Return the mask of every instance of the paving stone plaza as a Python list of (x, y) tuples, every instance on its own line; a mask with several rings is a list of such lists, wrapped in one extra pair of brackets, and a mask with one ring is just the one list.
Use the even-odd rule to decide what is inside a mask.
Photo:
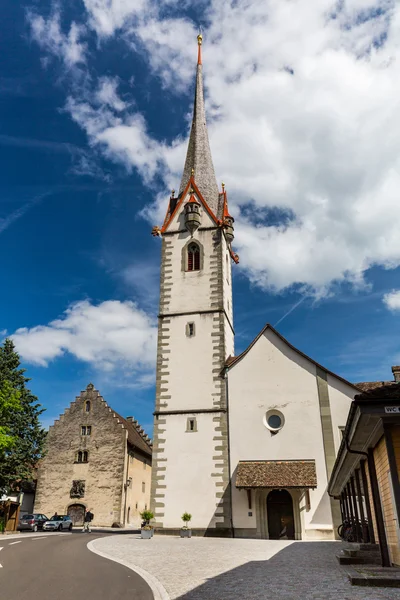
[(335, 557), (342, 547), (340, 542), (296, 542), (288, 541), (204, 538), (181, 539), (176, 537), (155, 536), (152, 540), (141, 540), (138, 535), (122, 535), (97, 539), (93, 542), (94, 548), (102, 553), (125, 564), (145, 570), (158, 580), (166, 591), (163, 598), (173, 600), (364, 600), (400, 600), (400, 589), (352, 587), (346, 576), (346, 569), (339, 566)]

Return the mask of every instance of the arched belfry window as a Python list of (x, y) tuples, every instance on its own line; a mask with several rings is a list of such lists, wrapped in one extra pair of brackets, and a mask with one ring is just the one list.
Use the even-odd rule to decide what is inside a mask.
[(199, 246), (195, 243), (190, 243), (187, 248), (187, 271), (195, 271), (200, 270), (200, 250)]

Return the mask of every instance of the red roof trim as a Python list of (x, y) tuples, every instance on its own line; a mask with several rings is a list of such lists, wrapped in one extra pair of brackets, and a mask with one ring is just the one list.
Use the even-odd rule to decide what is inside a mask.
[(316, 366), (320, 368), (328, 374), (333, 376), (339, 380), (355, 389), (357, 391), (361, 390), (354, 384), (333, 372), (329, 370), (295, 347), (285, 338), (271, 325), (267, 323), (266, 325), (256, 337), (244, 351), (239, 355), (235, 357), (229, 357), (225, 364), (225, 368), (230, 369), (241, 360), (250, 350), (256, 343), (265, 332), (268, 329), (272, 331), (282, 341), (290, 348), (300, 355), (308, 360)]
[(161, 233), (164, 233), (167, 229), (179, 207), (180, 207), (188, 191), (189, 187), (191, 183), (191, 179), (190, 179), (186, 187), (182, 193), (180, 200), (176, 203), (175, 209), (171, 214), (168, 220), (167, 219), (168, 211), (167, 209), (166, 221), (163, 225), (161, 229)]
[(226, 191), (223, 192), (224, 196), (223, 213), (223, 218), (230, 218), (233, 220), (234, 220), (232, 216), (230, 214), (228, 208), (227, 195)]
[(161, 229), (161, 233), (164, 233), (168, 228), (173, 218), (177, 211), (181, 206), (188, 192), (190, 185), (196, 193), (196, 194), (200, 199), (203, 206), (209, 215), (218, 226), (220, 223), (219, 221), (211, 210), (206, 202), (203, 197), (195, 182), (193, 177), (190, 178), (186, 187), (182, 193), (181, 197), (175, 208), (175, 209)]

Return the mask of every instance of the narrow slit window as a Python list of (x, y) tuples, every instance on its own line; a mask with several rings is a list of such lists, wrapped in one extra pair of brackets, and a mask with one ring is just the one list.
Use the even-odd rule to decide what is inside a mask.
[(197, 432), (197, 422), (195, 417), (191, 417), (193, 418), (188, 418), (187, 421), (186, 432)]
[(82, 451), (79, 451), (77, 454), (77, 462), (80, 463), (81, 463), (83, 458), (83, 454)]
[(188, 247), (187, 266), (187, 270), (190, 271), (195, 271), (200, 270), (200, 250), (198, 245), (194, 243), (190, 243)]
[(88, 461), (88, 453), (87, 451), (83, 451), (82, 462), (87, 463)]
[(90, 401), (86, 401), (85, 406), (85, 412), (88, 412), (86, 413), (90, 412), (91, 406), (91, 405)]
[(187, 323), (186, 328), (186, 333), (187, 337), (193, 337), (195, 334), (195, 325), (192, 321), (191, 323)]
[(145, 482), (142, 482), (142, 493), (145, 493)]

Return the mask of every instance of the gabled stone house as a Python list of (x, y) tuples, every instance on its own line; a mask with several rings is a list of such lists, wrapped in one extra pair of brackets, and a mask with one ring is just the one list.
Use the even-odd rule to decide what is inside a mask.
[(71, 515), (75, 525), (81, 525), (85, 507), (94, 513), (93, 526), (111, 526), (115, 523), (126, 525), (140, 526), (140, 512), (149, 507), (152, 457), (152, 442), (133, 417), (123, 418), (110, 407), (93, 385), (89, 384), (50, 428), (47, 441), (47, 453), (39, 465), (34, 511), (51, 517), (54, 513)]

